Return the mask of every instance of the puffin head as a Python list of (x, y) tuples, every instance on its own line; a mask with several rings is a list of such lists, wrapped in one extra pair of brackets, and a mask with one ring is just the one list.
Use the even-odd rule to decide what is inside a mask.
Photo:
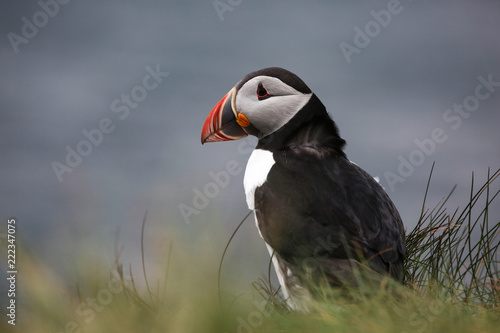
[(280, 129), (292, 119), (309, 101), (313, 94), (306, 84), (296, 75), (284, 69), (276, 67), (272, 67), (259, 70), (248, 74), (239, 82), (217, 103), (208, 116), (203, 126), (201, 137), (202, 145), (206, 142), (228, 141), (240, 139), (249, 135), (253, 135), (260, 139), (269, 135)]

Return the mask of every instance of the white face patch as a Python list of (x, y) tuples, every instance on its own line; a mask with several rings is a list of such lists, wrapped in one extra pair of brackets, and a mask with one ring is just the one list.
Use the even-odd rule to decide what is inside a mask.
[(252, 153), (248, 161), (244, 177), (244, 186), (246, 195), (246, 199), (248, 207), (252, 210), (254, 209), (254, 196), (256, 188), (264, 183), (271, 168), (275, 163), (272, 152), (265, 150), (259, 149), (255, 149)]
[[(298, 91), (277, 78), (268, 76), (258, 76), (251, 79), (247, 82), (238, 90), (235, 100), (236, 112), (241, 113), (247, 117), (252, 125), (260, 131), (265, 136), (269, 135), (283, 126), (299, 111), (308, 103), (313, 93), (305, 94)], [(260, 83), (265, 88), (271, 97), (262, 100), (258, 100), (257, 91)]]

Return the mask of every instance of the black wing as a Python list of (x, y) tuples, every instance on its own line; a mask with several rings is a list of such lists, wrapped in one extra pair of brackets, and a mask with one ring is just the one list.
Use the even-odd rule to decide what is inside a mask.
[(255, 191), (255, 206), (259, 228), (264, 239), (282, 259), (295, 266), (307, 265), (307, 261), (312, 259), (321, 264), (324, 273), (349, 259), (363, 257), (368, 260), (373, 268), (382, 273), (388, 273), (396, 279), (401, 280), (403, 276), (402, 265), (405, 254), (404, 231), (400, 216), (389, 197), (379, 184), (368, 174), (345, 157), (321, 152), (314, 148), (303, 146), (302, 147), (274, 153), (275, 162), (267, 177), (267, 181)]

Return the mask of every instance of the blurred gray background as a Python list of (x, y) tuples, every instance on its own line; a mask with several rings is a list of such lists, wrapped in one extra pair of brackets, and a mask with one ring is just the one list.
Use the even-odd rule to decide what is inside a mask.
[[(1, 6), (0, 81), (0, 215), (2, 238), (7, 218), (17, 218), (17, 239), (39, 255), (44, 265), (65, 274), (77, 274), (73, 259), (82, 251), (93, 251), (112, 263), (114, 236), (119, 226), (124, 260), (138, 266), (141, 222), (147, 209), (149, 230), (175, 230), (175, 241), (193, 247), (193, 253), (207, 251), (221, 254), (226, 240), (247, 211), (242, 183), (245, 165), (255, 140), (200, 145), (201, 126), (211, 109), (238, 80), (251, 71), (270, 66), (281, 66), (299, 75), (322, 100), (347, 142), (346, 155), (379, 180), (398, 207), (408, 230), (416, 224), (432, 162), (436, 162), (428, 202), (431, 207), (458, 184), (449, 206), (452, 210), (467, 203), (473, 171), (478, 184), (485, 180), (488, 168), (500, 168), (500, 38), (500, 3), (496, 1), (338, 1), (91, 1), (40, 1), (4, 1)], [(242, 270), (255, 276), (266, 270), (267, 252), (250, 220), (231, 247), (232, 259), (243, 261)], [(211, 175), (219, 174), (236, 162), (238, 171), (218, 186)], [(202, 232), (209, 237), (214, 236), (213, 248), (197, 248), (197, 238)], [(73, 168), (66, 160), (70, 150), (81, 151), (80, 158), (70, 157)], [(497, 222), (499, 209), (490, 212)], [(84, 133), (94, 135), (92, 144)], [(210, 197), (199, 198), (207, 190)]]

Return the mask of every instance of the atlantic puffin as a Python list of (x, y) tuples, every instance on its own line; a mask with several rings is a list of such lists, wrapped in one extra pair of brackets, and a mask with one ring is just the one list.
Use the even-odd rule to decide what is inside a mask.
[(322, 286), (339, 287), (355, 283), (357, 274), (366, 268), (380, 276), (388, 276), (397, 281), (403, 281), (403, 262), (406, 253), (403, 223), (395, 206), (385, 191), (373, 177), (347, 158), (343, 149), (346, 142), (341, 137), (337, 126), (320, 100), (298, 76), (283, 68), (271, 67), (250, 73), (237, 83), (214, 107), (204, 123), (201, 136), (201, 143), (235, 140), (251, 135), (258, 138), (258, 144), (249, 158), (244, 177), (244, 185), (247, 205), (254, 213), (257, 228), (268, 248), (285, 298), (292, 309), (307, 309), (306, 303), (317, 298)]

